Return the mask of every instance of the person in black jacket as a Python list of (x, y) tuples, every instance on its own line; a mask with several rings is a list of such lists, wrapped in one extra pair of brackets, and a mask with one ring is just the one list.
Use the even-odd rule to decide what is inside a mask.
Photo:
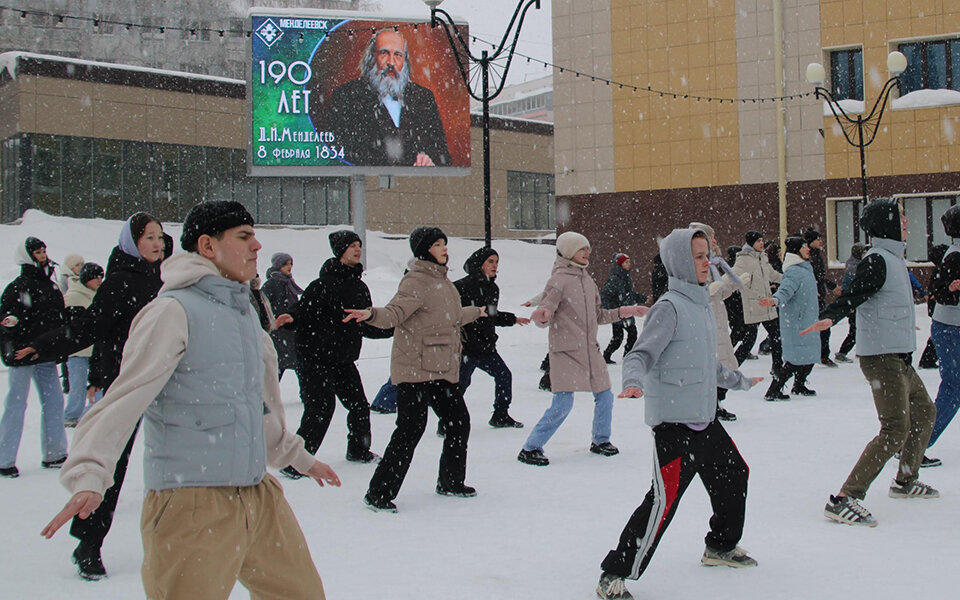
[[(159, 220), (147, 213), (140, 212), (129, 217), (122, 227), (118, 244), (111, 252), (103, 282), (88, 309), (61, 327), (42, 335), (32, 337), (18, 355), (57, 353), (69, 354), (90, 345), (94, 346), (88, 377), (88, 399), (100, 390), (106, 391), (119, 376), (123, 349), (127, 339), (131, 323), (139, 311), (156, 297), (161, 287), (160, 264), (164, 256), (164, 235)], [(129, 438), (116, 465), (112, 485), (107, 491), (100, 506), (87, 519), (73, 518), (70, 534), (80, 541), (73, 555), (81, 577), (90, 580), (97, 580), (107, 576), (99, 552), (110, 527), (137, 432), (136, 428)]]
[[(600, 290), (601, 308), (610, 309), (646, 303), (646, 297), (634, 291), (632, 280), (629, 273), (632, 266), (631, 258), (623, 253), (614, 253), (614, 263), (610, 269), (608, 279)], [(624, 349), (624, 356), (628, 353), (637, 339), (637, 330), (634, 319), (632, 317), (612, 323), (613, 336), (603, 354), (604, 359), (607, 364), (615, 364), (612, 358), (613, 353), (617, 350), (623, 340), (625, 329), (627, 333), (627, 340)]]
[(63, 297), (58, 286), (53, 280), (53, 263), (48, 258), (44, 242), (34, 237), (28, 237), (15, 251), (15, 262), (21, 266), (21, 274), (8, 285), (0, 298), (0, 344), (2, 348), (2, 362), (9, 367), (9, 387), (0, 424), (0, 477), (16, 478), (20, 474), (15, 464), (23, 429), (27, 401), (31, 378), (37, 387), (41, 403), (43, 430), (41, 441), (44, 468), (60, 468), (67, 456), (67, 442), (63, 420), (64, 400), (55, 363), (63, 361), (67, 353), (46, 354), (29, 357), (16, 355), (15, 351), (29, 339), (62, 324), (64, 311)]
[(495, 382), (494, 409), (488, 425), (497, 428), (522, 428), (523, 424), (512, 418), (508, 412), (512, 399), (512, 373), (496, 350), (497, 336), (494, 327), (501, 326), (526, 325), (531, 321), (527, 318), (517, 317), (512, 313), (498, 310), (499, 288), (495, 282), (499, 264), (499, 254), (491, 247), (484, 247), (473, 253), (463, 265), (468, 275), (454, 282), (460, 296), (462, 306), (472, 306), (485, 307), (489, 316), (465, 325), (461, 328), (462, 352), (459, 380), (461, 395), (465, 393), (471, 382), (473, 372), (478, 368), (493, 377)]
[[(289, 253), (277, 252), (271, 258), (271, 265), (266, 274), (267, 281), (262, 285), (261, 290), (269, 302), (274, 315), (288, 314), (290, 310), (304, 290), (298, 286), (292, 276), (293, 258)], [(299, 363), (296, 351), (295, 334), (290, 328), (276, 326), (270, 333), (278, 355), (279, 367), (279, 375), (281, 379), (286, 369), (293, 369), (296, 373), (299, 381), (300, 375)]]
[[(832, 281), (827, 279), (825, 259), (823, 253), (823, 239), (820, 233), (813, 228), (809, 228), (802, 234), (810, 249), (810, 256), (809, 261), (813, 269), (817, 285), (819, 309), (822, 310), (827, 303), (827, 292), (836, 288), (836, 284)], [(830, 358), (830, 329), (820, 331), (821, 351), (821, 364), (828, 367), (835, 367), (839, 366)]]
[(659, 252), (653, 257), (653, 267), (651, 273), (651, 298), (654, 303), (667, 291), (668, 283), (668, 275)]
[[(359, 358), (363, 337), (376, 338), (390, 337), (392, 330), (381, 330), (362, 323), (343, 321), (345, 308), (373, 305), (368, 286), (362, 281), (361, 240), (354, 231), (342, 230), (330, 234), (329, 239), (334, 255), (323, 264), (318, 278), (309, 285), (289, 313), (293, 320), (288, 327), (295, 330), (296, 350), (300, 360), (301, 394), (304, 410), (297, 434), (303, 438), (307, 452), (316, 453), (323, 441), (333, 416), (337, 397), (348, 411), (347, 421), (348, 435), (346, 458), (350, 461), (366, 463), (377, 462), (380, 457), (371, 451), (370, 409), (355, 362)], [(281, 472), (296, 480), (302, 475), (290, 466)]]

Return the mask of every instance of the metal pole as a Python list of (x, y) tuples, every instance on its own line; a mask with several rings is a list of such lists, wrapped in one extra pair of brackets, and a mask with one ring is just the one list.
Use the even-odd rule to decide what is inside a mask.
[(489, 66), (488, 51), (483, 51), (480, 63), (482, 72), (482, 103), (483, 113), (482, 117), (483, 141), (483, 176), (484, 198), (484, 238), (486, 247), (492, 247), (491, 222), (490, 172), (490, 134), (489, 111)]
[(862, 195), (864, 204), (865, 206), (867, 202), (867, 184), (865, 164), (865, 146), (863, 138), (863, 120), (862, 115), (858, 115), (857, 119), (859, 142), (858, 146), (859, 146), (861, 170)]
[(360, 238), (362, 247), (361, 262), (365, 268), (370, 266), (366, 264), (366, 252), (367, 248), (366, 239), (366, 217), (365, 194), (365, 175), (351, 175), (351, 191), (350, 195), (353, 226), (355, 232)]

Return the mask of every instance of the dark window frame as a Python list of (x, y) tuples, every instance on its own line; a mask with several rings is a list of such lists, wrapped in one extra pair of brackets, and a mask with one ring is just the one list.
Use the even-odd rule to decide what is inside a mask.
[[(898, 44), (898, 50), (909, 57), (907, 69), (901, 77), (901, 95), (923, 89), (947, 89), (960, 91), (960, 72), (954, 78), (954, 70), (960, 71), (960, 65), (953, 65), (954, 54), (960, 53), (960, 38), (953, 37), (902, 43)], [(931, 51), (943, 46), (944, 60), (942, 75), (945, 86), (933, 88), (929, 87), (931, 79), (934, 75), (931, 70), (930, 55)], [(919, 56), (919, 65), (915, 58)]]

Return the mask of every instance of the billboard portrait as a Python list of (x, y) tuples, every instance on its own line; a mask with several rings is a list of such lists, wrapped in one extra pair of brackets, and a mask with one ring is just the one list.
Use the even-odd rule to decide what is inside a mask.
[[(431, 28), (428, 23), (322, 11), (284, 11), (273, 8), (273, 14), (252, 14), (252, 69), (249, 90), (251, 118), (249, 163), (251, 175), (330, 175), (349, 174), (462, 175), (470, 171), (470, 123), (468, 91), (461, 76), (457, 60), (441, 27)], [(462, 35), (468, 35), (466, 25), (459, 25)]]

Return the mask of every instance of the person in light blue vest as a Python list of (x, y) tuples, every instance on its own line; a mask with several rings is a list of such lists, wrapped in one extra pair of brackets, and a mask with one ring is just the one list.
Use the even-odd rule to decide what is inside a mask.
[(827, 329), (856, 309), (857, 329), (856, 349), (861, 370), (869, 383), (880, 423), (880, 432), (866, 447), (837, 495), (831, 495), (824, 509), (824, 515), (831, 520), (850, 525), (874, 527), (878, 521), (859, 501), (864, 499), (869, 487), (896, 452), (901, 451), (898, 470), (888, 492), (892, 498), (939, 498), (938, 490), (919, 481), (917, 477), (935, 419), (936, 409), (912, 364), (912, 354), (916, 349), (916, 312), (904, 256), (909, 222), (894, 198), (878, 198), (870, 201), (863, 209), (859, 225), (872, 239), (872, 247), (858, 266), (853, 282), (838, 299), (822, 310), (819, 320), (803, 331), (801, 335)]
[(340, 485), (335, 471), (305, 451), (303, 440), (286, 429), (279, 385), (277, 354), (250, 301), (247, 282), (256, 275), (257, 252), (261, 247), (255, 236), (252, 217), (240, 203), (229, 201), (207, 201), (193, 207), (185, 220), (181, 245), (187, 252), (168, 259), (162, 266), (163, 285), (157, 298), (143, 308), (131, 324), (118, 378), (78, 425), (71, 454), (61, 473), (61, 482), (75, 495), (41, 532), (48, 538), (73, 517), (88, 518), (102, 500), (104, 491), (110, 486), (116, 461), (141, 416), (143, 420), (145, 494), (141, 524), (144, 553), (141, 575), (147, 598), (195, 598), (226, 600), (238, 579), (256, 597), (323, 600), (323, 588), (304, 537), (276, 479), (265, 469), (292, 466), (319, 482)]
[(930, 287), (935, 303), (931, 332), (931, 338), (936, 349), (941, 377), (941, 381), (936, 399), (937, 415), (928, 445), (933, 446), (960, 408), (960, 205), (955, 205), (946, 211), (941, 219), (945, 232), (951, 239), (951, 243), (933, 276)]
[(762, 380), (728, 369), (718, 362), (715, 321), (706, 284), (710, 274), (710, 252), (707, 234), (701, 229), (676, 229), (660, 243), (660, 255), (668, 275), (668, 289), (648, 312), (642, 332), (623, 362), (623, 397), (645, 397), (645, 422), (652, 427), (655, 444), (655, 467), (651, 488), (622, 531), (617, 549), (611, 550), (601, 564), (602, 572), (596, 592), (601, 599), (629, 600), (633, 597), (625, 586), (625, 579), (638, 579), (645, 570), (689, 483), (699, 474), (710, 497), (714, 510), (701, 563), (711, 566), (751, 567), (758, 563), (737, 545), (742, 535), (747, 493), (748, 467), (721, 423), (717, 419), (717, 387), (746, 390)]
[(786, 239), (784, 243), (786, 252), (783, 262), (783, 278), (779, 287), (772, 297), (758, 300), (762, 306), (774, 306), (778, 308), (784, 366), (774, 378), (765, 396), (765, 400), (772, 401), (790, 398), (782, 393), (783, 385), (794, 376), (793, 394), (804, 396), (815, 396), (815, 392), (806, 386), (806, 381), (815, 363), (820, 360), (821, 344), (812, 336), (799, 336), (801, 331), (818, 319), (818, 289), (813, 268), (809, 261), (810, 249), (804, 237), (794, 236)]

